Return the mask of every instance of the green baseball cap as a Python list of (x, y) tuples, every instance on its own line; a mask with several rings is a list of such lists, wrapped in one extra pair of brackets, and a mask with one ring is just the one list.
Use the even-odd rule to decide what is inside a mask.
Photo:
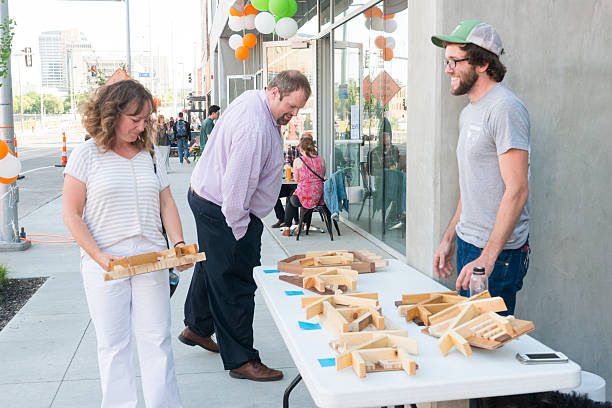
[(470, 43), (474, 44), (493, 53), (499, 57), (503, 53), (503, 48), (501, 40), (495, 29), (489, 24), (476, 20), (465, 20), (460, 23), (453, 31), (450, 35), (435, 35), (431, 37), (433, 44), (439, 47), (444, 47), (443, 43), (465, 44)]

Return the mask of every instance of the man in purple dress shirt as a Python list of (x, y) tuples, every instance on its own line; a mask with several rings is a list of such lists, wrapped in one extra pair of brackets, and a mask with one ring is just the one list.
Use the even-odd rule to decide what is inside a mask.
[[(260, 265), (261, 235), (264, 229), (261, 219), (271, 211), (280, 192), (283, 161), (283, 143), (279, 127), (288, 123), (306, 103), (311, 93), (310, 85), (306, 77), (295, 69), (279, 73), (264, 90), (246, 91), (231, 103), (217, 122), (205, 149), (192, 174), (188, 200), (195, 218), (200, 249), (206, 253), (206, 260), (196, 265), (185, 304), (185, 327), (178, 339), (187, 345), (198, 346), (213, 352), (220, 352), (225, 369), (230, 371), (231, 377), (258, 381), (280, 380), (283, 374), (262, 364), (257, 350), (253, 348), (253, 324), (255, 283), (252, 274), (253, 267)], [(209, 336), (216, 332), (217, 345)]]

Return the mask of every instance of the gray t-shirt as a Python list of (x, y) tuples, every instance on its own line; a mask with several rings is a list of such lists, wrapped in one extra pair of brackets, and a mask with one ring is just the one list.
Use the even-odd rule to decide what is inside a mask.
[[(476, 102), (468, 104), (461, 112), (459, 124), (460, 134), (457, 149), (457, 154), (462, 212), (455, 230), (461, 239), (480, 248), (484, 248), (492, 231), (498, 210), (505, 188), (499, 167), (498, 156), (512, 149), (530, 150), (530, 124), (528, 111), (516, 95), (499, 83)], [(525, 243), (529, 233), (529, 200), (521, 213), (517, 224), (503, 249), (516, 249)]]

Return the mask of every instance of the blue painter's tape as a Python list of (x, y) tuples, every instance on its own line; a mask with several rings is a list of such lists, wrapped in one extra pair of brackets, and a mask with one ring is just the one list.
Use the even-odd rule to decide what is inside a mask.
[(302, 321), (298, 321), (299, 327), (304, 330), (320, 330), (321, 328), (321, 326), (317, 323), (311, 323)]
[(285, 291), (285, 294), (288, 296), (305, 295), (303, 291)]
[(318, 359), (319, 363), (321, 366), (322, 367), (334, 367), (335, 365), (335, 358), (320, 358), (322, 359)]
[(279, 273), (279, 271), (277, 270), (264, 270), (263, 272), (267, 274), (272, 273)]

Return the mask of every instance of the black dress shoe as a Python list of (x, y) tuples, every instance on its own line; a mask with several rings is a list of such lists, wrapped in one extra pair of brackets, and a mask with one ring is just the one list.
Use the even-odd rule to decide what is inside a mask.
[(274, 224), (271, 225), (272, 228), (279, 228), (283, 226), (284, 226), (284, 222), (279, 220), (280, 221), (278, 221)]

